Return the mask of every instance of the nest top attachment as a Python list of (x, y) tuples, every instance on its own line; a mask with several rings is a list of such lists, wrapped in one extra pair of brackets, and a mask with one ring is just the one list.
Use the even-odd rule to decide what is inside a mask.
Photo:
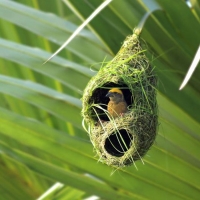
[[(123, 167), (132, 164), (143, 157), (149, 149), (155, 140), (157, 129), (157, 112), (156, 89), (157, 80), (152, 67), (149, 63), (140, 44), (139, 37), (135, 32), (133, 35), (127, 37), (119, 51), (112, 61), (100, 69), (96, 76), (91, 79), (85, 89), (82, 100), (83, 104), (82, 113), (83, 118), (88, 127), (88, 132), (92, 143), (99, 157), (99, 160), (111, 166)], [(108, 104), (110, 100), (106, 96), (109, 90), (120, 93), (121, 92), (127, 105), (127, 112), (114, 118), (108, 113)]]

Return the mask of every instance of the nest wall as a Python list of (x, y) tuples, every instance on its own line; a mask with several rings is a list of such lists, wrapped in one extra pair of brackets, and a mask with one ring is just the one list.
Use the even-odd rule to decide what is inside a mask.
[[(157, 112), (156, 89), (157, 79), (153, 72), (153, 69), (145, 55), (140, 43), (138, 34), (134, 33), (133, 35), (127, 37), (119, 51), (112, 61), (100, 69), (96, 76), (91, 79), (84, 91), (82, 100), (83, 104), (82, 113), (84, 120), (88, 127), (88, 131), (90, 139), (99, 158), (99, 160), (111, 166), (116, 166), (121, 167), (132, 164), (135, 161), (141, 159), (149, 149), (155, 140), (157, 129)], [(107, 114), (107, 106), (109, 99), (105, 97), (108, 91), (113, 87), (121, 89), (128, 106), (128, 110), (125, 114), (114, 119)]]

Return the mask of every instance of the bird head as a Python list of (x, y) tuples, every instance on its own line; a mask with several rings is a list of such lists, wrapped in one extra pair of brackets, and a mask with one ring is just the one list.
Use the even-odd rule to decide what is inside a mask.
[(109, 97), (111, 101), (119, 102), (124, 100), (124, 98), (123, 94), (121, 90), (117, 88), (111, 88), (113, 89), (109, 90), (106, 96), (107, 97)]

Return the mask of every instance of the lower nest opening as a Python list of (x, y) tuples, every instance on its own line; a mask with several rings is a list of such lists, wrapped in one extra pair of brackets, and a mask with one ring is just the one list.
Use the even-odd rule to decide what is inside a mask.
[(126, 131), (124, 128), (113, 133), (107, 138), (106, 139), (104, 147), (105, 149), (110, 155), (118, 157), (121, 157), (126, 153), (124, 152), (128, 151), (131, 146), (132, 140), (133, 140), (133, 136)]
[[(95, 121), (99, 121), (99, 119), (105, 121), (109, 121), (109, 119), (104, 110), (107, 110), (107, 105), (109, 101), (109, 99), (106, 95), (110, 89), (115, 88), (120, 88), (123, 93), (125, 100), (126, 101), (128, 106), (132, 106), (131, 105), (133, 101), (133, 97), (131, 92), (126, 84), (118, 84), (111, 82), (105, 84), (93, 91), (93, 93), (88, 103), (91, 104), (93, 104), (91, 103), (97, 104), (102, 107), (102, 109), (95, 107), (91, 108), (91, 118), (95, 120)], [(95, 110), (95, 111), (93, 110), (94, 108)], [(97, 116), (98, 113), (98, 118)]]

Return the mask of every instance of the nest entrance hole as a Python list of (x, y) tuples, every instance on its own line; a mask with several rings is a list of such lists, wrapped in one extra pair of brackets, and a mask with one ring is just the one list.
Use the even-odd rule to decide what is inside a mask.
[[(131, 92), (126, 84), (118, 84), (111, 82), (110, 82), (103, 85), (99, 88), (95, 89), (88, 103), (90, 104), (92, 103), (100, 105), (102, 108), (102, 109), (94, 107), (92, 107), (96, 110), (96, 114), (93, 109), (91, 111), (91, 116), (95, 121), (99, 121), (98, 118), (99, 117), (101, 120), (105, 121), (109, 121), (109, 119), (107, 115), (106, 114), (103, 109), (107, 110), (107, 105), (109, 101), (109, 98), (106, 97), (106, 95), (111, 88), (118, 88), (122, 90), (123, 94), (128, 106), (131, 106), (133, 101), (133, 97)], [(98, 116), (98, 117), (96, 115), (97, 112)]]
[(124, 128), (113, 133), (107, 138), (106, 139), (104, 147), (105, 149), (110, 155), (118, 157), (122, 157), (126, 151), (128, 151), (131, 145), (131, 141), (133, 140), (133, 136), (126, 131)]

